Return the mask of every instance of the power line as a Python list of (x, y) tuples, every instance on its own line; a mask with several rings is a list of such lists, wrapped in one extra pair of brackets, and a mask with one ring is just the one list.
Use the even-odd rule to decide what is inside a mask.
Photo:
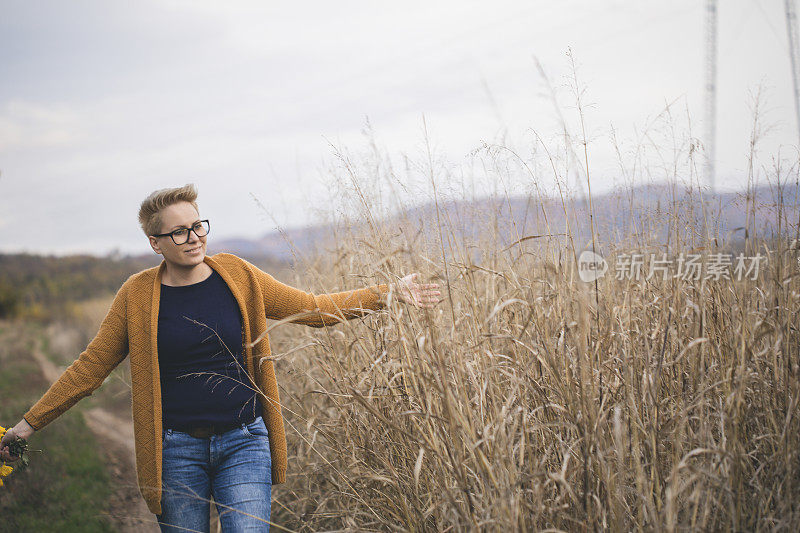
[(794, 0), (785, 0), (785, 15), (787, 28), (788, 40), (791, 63), (791, 70), (793, 82), (795, 110), (796, 112), (796, 123), (798, 130), (798, 140), (800, 140), (800, 89), (798, 85), (800, 74), (798, 71), (798, 45), (797, 22)]

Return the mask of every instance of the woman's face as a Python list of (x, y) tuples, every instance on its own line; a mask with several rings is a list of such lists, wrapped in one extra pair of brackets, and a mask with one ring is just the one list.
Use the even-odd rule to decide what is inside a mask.
[[(202, 263), (206, 253), (206, 246), (207, 236), (199, 237), (192, 231), (188, 231), (188, 242), (179, 245), (175, 244), (170, 236), (155, 237), (149, 236), (151, 246), (156, 253), (162, 254), (166, 262), (176, 266), (191, 267)], [(190, 228), (200, 220), (197, 210), (189, 202), (180, 202), (162, 209), (159, 213), (162, 223), (160, 233), (168, 233), (180, 228)]]

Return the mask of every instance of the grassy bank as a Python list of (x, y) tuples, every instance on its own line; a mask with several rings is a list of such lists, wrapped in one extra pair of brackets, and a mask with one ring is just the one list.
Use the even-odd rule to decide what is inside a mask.
[[(112, 532), (116, 530), (100, 514), (106, 512), (109, 489), (109, 480), (94, 436), (84, 422), (81, 405), (77, 405), (31, 438), (29, 449), (43, 452), (31, 452), (31, 463), (28, 469), (14, 473), (0, 490), (0, 531)], [(38, 332), (20, 323), (0, 322), (0, 420), (3, 426), (13, 426), (47, 388), (48, 383), (43, 379), (36, 362), (28, 355)]]

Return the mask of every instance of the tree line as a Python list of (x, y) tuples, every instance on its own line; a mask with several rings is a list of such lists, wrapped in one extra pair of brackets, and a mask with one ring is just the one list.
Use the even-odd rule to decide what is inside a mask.
[(41, 320), (49, 320), (69, 313), (69, 304), (73, 302), (114, 293), (131, 274), (158, 264), (160, 258), (144, 256), (132, 257), (99, 257), (87, 255), (77, 255), (61, 257), (29, 254), (0, 254), (0, 318), (21, 318)]

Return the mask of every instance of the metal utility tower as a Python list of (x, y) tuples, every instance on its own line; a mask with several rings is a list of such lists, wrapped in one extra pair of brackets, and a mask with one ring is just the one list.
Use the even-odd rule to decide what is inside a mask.
[(785, 0), (785, 15), (790, 53), (795, 105), (796, 117), (798, 132), (798, 138), (800, 141), (800, 89), (798, 85), (799, 72), (798, 71), (798, 45), (797, 20), (794, 0)]
[[(705, 28), (706, 32), (705, 81), (705, 147), (706, 151), (705, 172), (705, 179), (713, 193), (715, 189), (715, 156), (716, 110), (716, 83), (717, 71), (716, 67), (717, 45), (717, 0), (706, 0), (706, 13)], [(796, 114), (796, 125), (798, 132), (798, 143), (800, 141), (800, 55), (795, 0), (784, 0), (785, 15), (792, 72), (794, 102)]]
[[(717, 71), (716, 67), (717, 45), (717, 0), (707, 0), (705, 26), (706, 31), (705, 82), (705, 148), (706, 152), (705, 169), (705, 178), (713, 194), (715, 191), (715, 166), (716, 98), (716, 79)], [(788, 5), (790, 0), (786, 0)]]

